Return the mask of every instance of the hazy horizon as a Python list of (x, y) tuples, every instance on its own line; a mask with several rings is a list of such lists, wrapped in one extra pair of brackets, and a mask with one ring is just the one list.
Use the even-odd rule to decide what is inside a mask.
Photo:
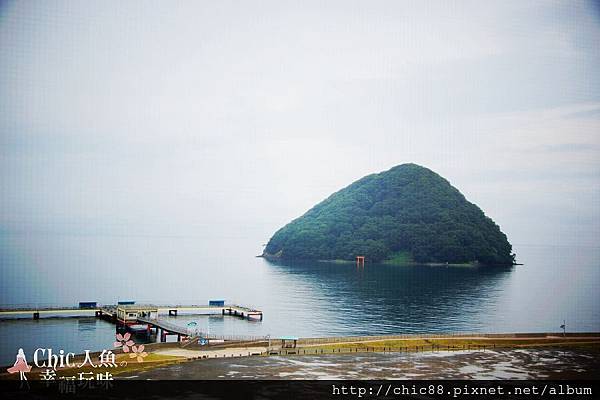
[(501, 226), (518, 253), (518, 245), (577, 245), (598, 247), (600, 235), (600, 7), (597, 2), (535, 1), (471, 2), (298, 2), (276, 1), (254, 2), (5, 2), (0, 3), (0, 141), (1, 194), (0, 231), (59, 234), (224, 237), (234, 235), (256, 240), (257, 253), (276, 230), (326, 197), (363, 176), (411, 161), (438, 172)]

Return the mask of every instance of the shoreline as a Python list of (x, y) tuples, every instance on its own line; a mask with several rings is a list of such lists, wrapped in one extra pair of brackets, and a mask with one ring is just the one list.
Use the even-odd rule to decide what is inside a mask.
[[(371, 264), (378, 265), (397, 266), (402, 267), (406, 266), (429, 267), (464, 267), (473, 268), (477, 267), (496, 268), (503, 268), (515, 266), (520, 266), (524, 265), (523, 263), (503, 264), (487, 264), (473, 261), (462, 263), (432, 262), (424, 263), (408, 260), (397, 261), (393, 259), (382, 260)], [(311, 262), (346, 265), (356, 264), (356, 260), (332, 259), (292, 259), (290, 260), (264, 253), (255, 256), (255, 258), (263, 258), (268, 261), (276, 263)]]
[[(191, 348), (168, 343), (159, 343), (147, 346), (145, 351), (149, 354), (143, 361), (139, 362), (120, 350), (112, 349), (115, 354), (117, 365), (124, 362), (128, 363), (110, 370), (116, 379), (123, 376), (189, 362), (203, 362), (216, 359), (224, 361), (243, 358), (296, 357), (323, 357), (331, 355), (342, 356), (354, 356), (379, 353), (384, 354), (460, 354), (464, 352), (509, 352), (527, 350), (559, 349), (576, 353), (585, 351), (597, 354), (594, 359), (600, 359), (600, 333), (590, 332), (568, 333), (565, 337), (560, 333), (525, 333), (454, 335), (392, 335), (351, 337), (299, 338), (296, 347), (283, 347), (275, 338), (270, 347), (265, 343), (218, 345)], [(60, 368), (55, 372), (66, 373), (97, 371), (88, 369)], [(34, 367), (30, 373), (33, 380), (39, 379), (42, 368)], [(18, 375), (9, 375), (3, 367), (0, 379), (17, 379)], [(81, 363), (85, 357), (81, 354), (75, 356), (74, 362)], [(101, 352), (90, 353), (96, 358)]]
[(221, 358), (206, 360), (192, 361), (186, 364), (167, 366), (135, 373), (123, 374), (122, 379), (163, 380), (229, 380), (234, 379), (257, 380), (371, 380), (408, 379), (412, 380), (469, 379), (501, 380), (508, 379), (562, 380), (567, 379), (585, 380), (597, 379), (597, 372), (600, 367), (600, 355), (597, 347), (593, 349), (582, 347), (564, 349), (559, 347), (547, 347), (543, 348), (503, 349), (481, 351), (477, 350), (444, 351), (411, 353), (385, 352), (291, 356), (247, 357), (234, 360)]
[[(467, 374), (468, 371), (487, 371), (486, 379), (501, 379), (504, 373), (510, 374), (520, 367), (522, 376), (543, 379), (593, 379), (600, 362), (600, 337), (574, 337), (567, 339), (549, 337), (541, 340), (530, 337), (494, 339), (490, 338), (441, 338), (431, 339), (423, 338), (382, 340), (378, 339), (319, 344), (305, 344), (293, 349), (283, 348), (253, 357), (208, 357), (204, 359), (190, 359), (178, 366), (168, 365), (142, 371), (130, 371), (123, 374), (123, 379), (324, 379), (387, 379), (391, 378), (444, 379), (459, 377), (478, 378)], [(355, 369), (367, 370), (374, 375), (355, 375)], [(559, 359), (568, 360), (563, 362), (563, 372), (558, 372), (556, 363)], [(503, 365), (499, 371), (493, 371), (498, 363)], [(527, 371), (531, 364), (537, 372)], [(377, 364), (387, 365), (381, 369)]]

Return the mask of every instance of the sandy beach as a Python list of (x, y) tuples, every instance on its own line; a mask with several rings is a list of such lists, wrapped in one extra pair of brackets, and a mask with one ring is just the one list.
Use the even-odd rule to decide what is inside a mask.
[(250, 357), (234, 359), (226, 358), (213, 358), (174, 364), (140, 372), (133, 371), (119, 375), (120, 379), (331, 379), (569, 379), (595, 379), (600, 365), (600, 357), (597, 349), (572, 349), (549, 348), (545, 349), (517, 349), (503, 350), (409, 353), (373, 353), (288, 356)]

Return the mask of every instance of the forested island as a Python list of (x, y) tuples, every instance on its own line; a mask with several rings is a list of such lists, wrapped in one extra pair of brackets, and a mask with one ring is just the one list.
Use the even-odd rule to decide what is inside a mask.
[(365, 256), (368, 262), (379, 262), (395, 264), (420, 264), (435, 263), (499, 265), (511, 265), (515, 263), (515, 256), (506, 236), (495, 222), (484, 214), (481, 209), (469, 201), (445, 179), (431, 170), (415, 164), (402, 164), (383, 172), (366, 176), (330, 196), (298, 218), (277, 231), (268, 242), (262, 256), (269, 259), (292, 260), (327, 260), (352, 261), (357, 256)]

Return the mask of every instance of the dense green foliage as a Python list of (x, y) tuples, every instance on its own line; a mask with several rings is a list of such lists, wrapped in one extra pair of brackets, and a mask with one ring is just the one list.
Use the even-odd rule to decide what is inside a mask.
[(394, 259), (400, 254), (420, 263), (436, 262), (463, 263), (477, 261), (484, 264), (497, 265), (506, 265), (514, 263), (512, 247), (497, 225), (475, 205), (467, 201), (463, 195), (441, 176), (426, 168), (413, 164), (402, 164), (382, 173), (369, 175), (340, 190), (276, 232), (267, 244), (264, 255), (284, 259), (352, 260), (358, 255), (363, 255), (372, 262)]

